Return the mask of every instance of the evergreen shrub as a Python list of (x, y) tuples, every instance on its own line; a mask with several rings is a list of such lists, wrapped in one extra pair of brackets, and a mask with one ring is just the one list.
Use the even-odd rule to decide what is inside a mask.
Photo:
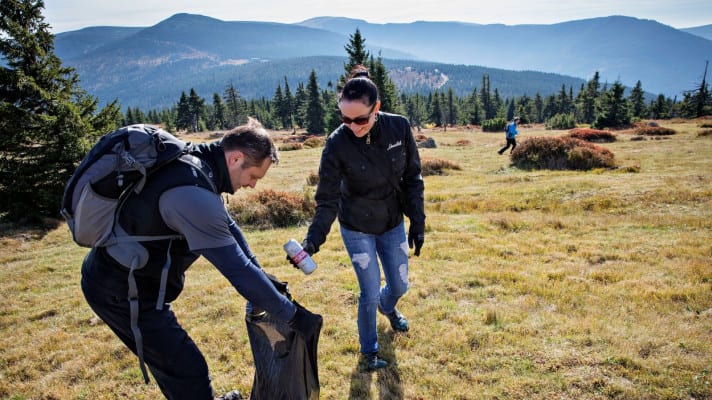
[(483, 121), (482, 128), (483, 132), (503, 132), (508, 122), (503, 118), (494, 118)]
[(546, 129), (554, 129), (556, 130), (571, 129), (576, 127), (576, 123), (574, 115), (570, 113), (559, 113), (548, 119), (546, 121), (545, 125)]

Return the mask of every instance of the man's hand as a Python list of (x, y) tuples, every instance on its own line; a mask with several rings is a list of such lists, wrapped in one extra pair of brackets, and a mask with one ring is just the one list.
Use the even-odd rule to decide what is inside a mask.
[[(306, 252), (311, 256), (317, 252), (314, 244), (308, 240), (304, 239), (301, 244), (301, 245), (305, 252)], [(294, 268), (299, 269), (298, 265), (287, 255), (286, 258), (287, 260)]]
[(411, 223), (408, 235), (408, 244), (411, 249), (415, 248), (414, 255), (419, 257), (420, 251), (424, 243), (424, 225), (417, 224)]

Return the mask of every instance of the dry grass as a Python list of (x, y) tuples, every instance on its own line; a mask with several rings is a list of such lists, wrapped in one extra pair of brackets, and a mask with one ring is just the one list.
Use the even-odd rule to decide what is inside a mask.
[[(399, 307), (412, 323), (408, 334), (392, 334), (384, 317), (378, 319), (383, 356), (393, 362), (390, 367), (373, 375), (359, 372), (356, 324), (357, 283), (335, 226), (315, 260), (320, 268), (308, 277), (286, 264), (281, 246), (290, 236), (301, 240), (307, 227), (245, 231), (264, 268), (289, 283), (295, 299), (326, 318), (319, 346), (321, 399), (712, 399), (712, 167), (712, 140), (694, 122), (674, 121), (675, 135), (666, 140), (619, 141), (605, 146), (615, 153), (620, 168), (613, 170), (571, 171), (524, 171), (511, 167), (509, 159), (497, 154), (503, 137), (472, 130), (427, 131), (442, 147), (419, 150), (424, 158), (449, 160), (462, 168), (426, 178), (427, 235), (421, 258), (411, 258), (411, 288)], [(9, 232), (0, 239), (0, 292), (4, 300), (0, 315), (0, 399), (160, 399), (156, 384), (142, 385), (137, 361), (85, 305), (79, 286), (80, 264), (86, 250), (74, 246), (64, 225), (41, 236), (34, 232)], [(185, 293), (173, 304), (178, 317), (205, 354), (218, 392), (236, 388), (249, 393), (254, 371), (243, 318), (244, 301), (213, 267), (201, 260), (187, 272)], [(305, 178), (317, 168), (321, 148), (287, 152), (257, 188), (300, 193), (305, 190)], [(563, 135), (566, 131), (546, 131), (539, 126), (521, 129), (521, 137)], [(241, 189), (230, 204), (255, 192)], [(473, 143), (468, 146), (455, 146), (461, 139)]]

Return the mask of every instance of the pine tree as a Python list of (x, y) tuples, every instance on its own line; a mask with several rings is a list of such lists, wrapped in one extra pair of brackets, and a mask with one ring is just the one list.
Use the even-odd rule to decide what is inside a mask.
[(387, 70), (379, 53), (379, 57), (376, 59), (371, 58), (369, 64), (369, 68), (371, 80), (375, 83), (378, 89), (381, 105), (380, 110), (384, 112), (395, 113), (399, 112), (399, 109), (397, 88), (388, 75)]
[(448, 124), (453, 125), (457, 125), (459, 116), (459, 112), (457, 103), (457, 99), (455, 97), (452, 87), (448, 87), (447, 100), (447, 120)]
[(325, 113), (323, 101), (318, 85), (316, 72), (312, 69), (307, 87), (307, 94), (306, 125), (306, 129), (309, 134), (323, 134), (325, 131)]
[(444, 121), (443, 115), (441, 99), (439, 92), (436, 90), (433, 94), (431, 98), (430, 105), (429, 110), (430, 108), (429, 120), (433, 123), (438, 127), (443, 126), (443, 119)]
[(348, 57), (348, 61), (344, 64), (345, 74), (340, 80), (340, 84), (337, 90), (339, 90), (345, 82), (350, 72), (355, 66), (361, 64), (366, 66), (370, 58), (370, 54), (366, 49), (365, 42), (367, 41), (362, 36), (358, 27), (353, 34), (349, 36), (349, 41), (344, 48), (346, 50)]
[(285, 104), (284, 97), (282, 91), (281, 85), (278, 84), (272, 99), (272, 103), (275, 115), (275, 119), (280, 122), (281, 127), (286, 127), (286, 121), (289, 117), (288, 116), (288, 111)]
[(193, 132), (197, 132), (201, 131), (200, 124), (201, 118), (204, 113), (205, 109), (205, 99), (201, 98), (192, 87), (190, 93), (188, 97), (188, 101), (190, 117), (190, 130)]
[(285, 119), (283, 119), (282, 124), (285, 129), (292, 129), (294, 124), (294, 97), (291, 92), (286, 75), (284, 78), (284, 99)]
[(300, 127), (305, 127), (305, 119), (308, 100), (308, 95), (305, 87), (303, 83), (304, 82), (300, 82), (297, 87), (295, 94), (294, 107), (294, 116), (295, 124)]
[(223, 102), (221, 96), (217, 93), (213, 93), (212, 116), (211, 121), (212, 129), (222, 130), (227, 128), (226, 123), (226, 108)]
[(625, 88), (620, 81), (616, 81), (609, 90), (602, 92), (596, 104), (596, 118), (592, 126), (597, 129), (621, 127), (629, 125), (631, 121), (629, 101), (624, 97)]
[(57, 217), (65, 184), (88, 149), (98, 137), (117, 127), (121, 120), (121, 112), (117, 102), (112, 102), (97, 113), (98, 100), (88, 94), (78, 85), (79, 77), (73, 68), (65, 67), (54, 53), (54, 38), (42, 14), (45, 3), (41, 0), (0, 0), (0, 60), (0, 136), (0, 218), (10, 221), (35, 222), (44, 217)]
[(631, 91), (629, 99), (631, 106), (631, 112), (633, 117), (637, 118), (641, 118), (646, 116), (647, 112), (645, 104), (644, 93), (641, 82), (642, 81), (638, 80), (635, 86)]
[(580, 100), (578, 104), (580, 117), (582, 122), (590, 124), (595, 120), (596, 114), (596, 107), (595, 109), (596, 102), (600, 94), (599, 92), (600, 82), (600, 76), (598, 71), (596, 71), (593, 78), (587, 82), (586, 89), (580, 97)]
[(231, 81), (226, 88), (222, 98), (225, 102), (226, 110), (226, 122), (228, 129), (235, 127), (247, 121), (247, 116), (245, 110), (245, 104), (238, 90), (234, 86)]
[(541, 123), (544, 122), (544, 101), (539, 92), (537, 92), (535, 96), (534, 103), (534, 108), (535, 120), (533, 120), (537, 123)]
[(177, 105), (175, 125), (178, 130), (190, 130), (192, 123), (192, 116), (189, 102), (188, 97), (183, 90)]
[(686, 92), (684, 94), (684, 98), (680, 106), (682, 117), (695, 118), (712, 114), (712, 95), (706, 80), (708, 63), (707, 62), (701, 82), (695, 90)]

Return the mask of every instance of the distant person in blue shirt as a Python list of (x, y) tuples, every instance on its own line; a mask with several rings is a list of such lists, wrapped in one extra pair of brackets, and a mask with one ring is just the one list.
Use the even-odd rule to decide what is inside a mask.
[(517, 145), (515, 137), (518, 133), (517, 128), (517, 124), (520, 120), (519, 116), (515, 116), (512, 122), (507, 125), (506, 130), (506, 145), (497, 152), (501, 155), (511, 146), (512, 147), (510, 153), (513, 152)]

